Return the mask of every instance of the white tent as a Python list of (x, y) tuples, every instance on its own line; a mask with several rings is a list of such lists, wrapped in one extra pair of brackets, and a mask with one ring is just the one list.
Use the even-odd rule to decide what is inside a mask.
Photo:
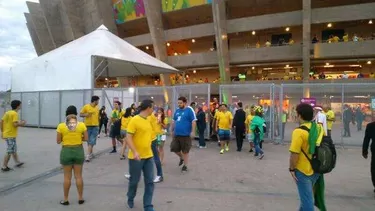
[(174, 73), (179, 71), (160, 61), (126, 42), (110, 32), (103, 25), (95, 31), (30, 61), (12, 68), (11, 87), (12, 92), (25, 92), (38, 91), (61, 90), (68, 90), (89, 89), (94, 88), (94, 80), (100, 76), (105, 77), (123, 77), (130, 76), (149, 75), (165, 73)]

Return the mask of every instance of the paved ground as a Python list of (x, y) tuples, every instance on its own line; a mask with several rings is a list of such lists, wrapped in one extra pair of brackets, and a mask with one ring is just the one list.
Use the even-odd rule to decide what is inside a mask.
[[(192, 149), (190, 171), (182, 176), (177, 165), (178, 160), (170, 152), (166, 153), (166, 162), (164, 167), (165, 181), (156, 185), (154, 201), (155, 210), (164, 211), (228, 211), (287, 210), (297, 210), (298, 202), (296, 188), (288, 172), (288, 151), (287, 146), (267, 144), (264, 146), (266, 154), (264, 160), (257, 160), (245, 150), (239, 153), (235, 151), (233, 145), (230, 152), (223, 155), (219, 155), (216, 143), (210, 143), (208, 149)], [(113, 210), (128, 210), (125, 206), (127, 182), (123, 176), (128, 168), (127, 161), (120, 161), (118, 155), (110, 155), (106, 153), (84, 166), (85, 196), (86, 201), (85, 205), (77, 205), (77, 196), (74, 184), (71, 189), (71, 205), (67, 208), (57, 204), (62, 197), (62, 174), (53, 175), (7, 193), (0, 196), (0, 211), (27, 211), (88, 210), (92, 211)], [(339, 149), (339, 157), (337, 168), (330, 174), (326, 176), (326, 189), (328, 210), (347, 211), (359, 210), (364, 211), (374, 210), (375, 200), (369, 174), (369, 161), (361, 159), (359, 147), (349, 149)], [(1, 174), (2, 181), (16, 181), (58, 166), (58, 153), (59, 147), (54, 144), (54, 131), (36, 129), (22, 129), (20, 139), (25, 145), (22, 149), (21, 156), (27, 160), (28, 164), (23, 169), (15, 171), (9, 174)], [(134, 211), (141, 211), (142, 205), (143, 184), (140, 185)], [(35, 142), (42, 140), (47, 144), (26, 151), (27, 140)], [(36, 161), (45, 161), (42, 166)], [(104, 148), (109, 144), (103, 144)]]

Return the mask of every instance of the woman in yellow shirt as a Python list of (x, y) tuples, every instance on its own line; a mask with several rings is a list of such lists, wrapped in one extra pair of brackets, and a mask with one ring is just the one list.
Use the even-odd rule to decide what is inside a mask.
[(126, 145), (126, 140), (127, 128), (130, 121), (132, 117), (133, 111), (132, 107), (130, 107), (126, 109), (125, 113), (121, 118), (121, 129), (120, 134), (122, 142), (122, 146), (120, 154), (120, 160), (124, 160), (126, 159), (125, 155)]
[(165, 115), (164, 110), (163, 108), (159, 108), (157, 112), (157, 122), (156, 129), (157, 137), (158, 149), (161, 163), (163, 164), (164, 158), (164, 144), (166, 140), (166, 130), (168, 122), (168, 121)]
[(88, 141), (88, 135), (86, 125), (82, 122), (78, 122), (77, 115), (77, 110), (75, 106), (69, 106), (66, 111), (66, 121), (58, 125), (57, 130), (57, 137), (56, 139), (57, 143), (62, 145), (60, 156), (60, 162), (63, 167), (64, 175), (64, 200), (60, 201), (60, 205), (69, 205), (68, 195), (71, 184), (72, 174), (73, 170), (76, 182), (78, 192), (79, 204), (83, 204), (85, 202), (83, 199), (83, 187), (82, 168), (84, 161), (84, 150), (82, 145), (84, 141)]

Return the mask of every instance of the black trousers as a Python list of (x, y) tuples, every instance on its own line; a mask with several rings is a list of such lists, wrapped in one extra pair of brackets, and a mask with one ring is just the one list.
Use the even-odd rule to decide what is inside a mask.
[(237, 150), (240, 150), (238, 151), (242, 150), (243, 142), (244, 135), (245, 131), (245, 128), (236, 128), (235, 132), (237, 145)]
[(372, 181), (374, 188), (374, 192), (375, 190), (375, 149), (370, 151), (372, 151), (371, 155), (372, 153), (371, 158), (371, 175)]
[(108, 121), (102, 120), (100, 120), (99, 127), (99, 133), (97, 134), (100, 134), (102, 130), (102, 126), (104, 126), (105, 134), (108, 134), (107, 131), (108, 133), (107, 128)]

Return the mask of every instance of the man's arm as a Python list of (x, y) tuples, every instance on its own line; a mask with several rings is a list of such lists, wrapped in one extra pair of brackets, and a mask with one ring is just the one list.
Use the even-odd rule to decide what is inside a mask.
[(90, 114), (86, 112), (86, 110), (85, 106), (81, 109), (80, 113), (80, 117), (84, 117), (82, 118), (87, 117), (90, 115)]
[(368, 149), (370, 144), (371, 136), (371, 130), (370, 126), (372, 125), (371, 123), (366, 126), (365, 134), (363, 142), (362, 151), (362, 155), (366, 160), (368, 156)]
[(133, 141), (133, 134), (129, 134), (131, 133), (127, 134), (126, 141), (127, 144), (129, 148), (132, 152), (134, 156), (135, 161), (136, 160), (140, 160), (139, 154), (138, 153), (135, 148)]
[(233, 119), (233, 123), (232, 124), (231, 123), (232, 127), (236, 127), (237, 126), (237, 122), (239, 117), (238, 118), (239, 112), (238, 111), (240, 110), (237, 110), (235, 114)]

